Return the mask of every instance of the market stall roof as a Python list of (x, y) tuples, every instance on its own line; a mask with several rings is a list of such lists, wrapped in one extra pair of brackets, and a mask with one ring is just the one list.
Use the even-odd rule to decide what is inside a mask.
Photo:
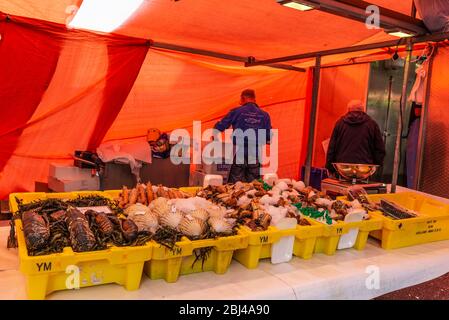
[[(279, 5), (275, 0), (234, 0), (230, 1), (216, 0), (175, 1), (169, 0), (133, 0), (135, 10), (127, 20), (113, 32), (121, 34), (201, 49), (212, 50), (230, 54), (245, 56), (254, 56), (261, 59), (352, 45), (374, 41), (394, 39), (380, 30), (369, 30), (361, 23), (315, 10), (303, 12)], [(0, 2), (0, 11), (11, 14), (30, 17), (65, 24), (70, 14), (70, 6), (89, 6), (89, 3), (104, 3), (102, 12), (96, 11), (94, 19), (108, 15), (118, 1), (84, 0), (44, 0), (40, 1), (26, 0), (13, 0)], [(406, 14), (411, 14), (412, 0), (393, 1), (389, 0), (373, 0), (372, 3)]]

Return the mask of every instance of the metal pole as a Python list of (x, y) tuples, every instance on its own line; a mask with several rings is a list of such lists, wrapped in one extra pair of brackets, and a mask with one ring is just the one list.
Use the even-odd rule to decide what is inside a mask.
[(262, 60), (257, 60), (246, 63), (246, 66), (250, 67), (258, 65), (263, 65), (276, 63), (290, 61), (301, 60), (310, 58), (314, 58), (319, 55), (320, 56), (325, 56), (341, 54), (346, 53), (351, 53), (369, 50), (379, 49), (383, 48), (398, 47), (404, 45), (406, 41), (410, 41), (414, 44), (429, 42), (438, 42), (443, 41), (449, 38), (449, 32), (444, 33), (438, 33), (421, 36), (412, 37), (408, 38), (401, 38), (397, 40), (388, 41), (354, 46), (313, 52), (282, 57), (272, 59)]
[[(247, 57), (237, 56), (213, 51), (194, 48), (182, 46), (174, 44), (159, 42), (154, 42), (150, 41), (150, 47), (168, 50), (177, 52), (181, 52), (194, 54), (204, 56), (212, 57), (220, 59), (232, 61), (241, 62), (246, 64), (251, 60)], [(303, 72), (307, 71), (305, 69), (285, 64), (275, 63), (266, 65), (268, 67), (293, 71)]]
[(430, 98), (431, 85), (431, 81), (433, 68), (434, 57), (437, 53), (438, 47), (434, 46), (434, 51), (431, 57), (429, 57), (428, 69), (427, 73), (426, 84), (425, 100), (422, 106), (419, 136), (418, 140), (417, 157), (415, 172), (415, 179), (414, 187), (417, 191), (421, 189), (421, 180), (422, 170), (424, 155), (424, 147), (426, 142), (426, 138), (428, 118)]
[(400, 163), (401, 157), (401, 151), (403, 124), (403, 117), (405, 112), (405, 108), (407, 101), (407, 89), (411, 58), (412, 56), (413, 46), (411, 42), (407, 42), (407, 54), (405, 63), (403, 84), (402, 91), (400, 106), (400, 110), (398, 118), (397, 131), (397, 135), (396, 139), (395, 148), (392, 179), (391, 188), (391, 193), (395, 193), (397, 185), (398, 180)]
[(389, 88), (388, 97), (387, 112), (384, 124), (384, 126), (383, 131), (384, 129), (383, 135), (384, 139), (384, 143), (386, 146), (386, 142), (388, 135), (389, 137), (388, 126), (389, 118), (390, 114), (391, 100), (392, 89), (393, 81), (393, 76), (390, 76), (389, 79)]
[(321, 56), (316, 56), (315, 66), (313, 72), (313, 81), (312, 98), (311, 105), (310, 122), (308, 142), (306, 162), (305, 165), (304, 182), (306, 186), (310, 186), (310, 176), (311, 172), (313, 155), (315, 135), (316, 121), (317, 115), (318, 99), (320, 79), (321, 65)]

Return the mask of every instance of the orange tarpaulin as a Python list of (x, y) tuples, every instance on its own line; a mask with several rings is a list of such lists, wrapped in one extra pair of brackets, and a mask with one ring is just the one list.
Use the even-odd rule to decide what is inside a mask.
[(369, 71), (369, 64), (356, 65), (337, 67), (333, 68), (323, 69), (321, 75), (319, 100), (317, 118), (317, 128), (315, 138), (315, 148), (313, 161), (313, 165), (319, 167), (324, 167), (326, 162), (325, 154), (322, 142), (331, 137), (332, 131), (337, 120), (347, 112), (347, 105), (351, 100), (356, 99), (366, 102), (368, 89)]
[[(306, 137), (303, 130), (308, 128), (306, 108), (307, 85), (311, 79), (306, 73), (273, 69), (266, 67), (246, 68), (240, 63), (147, 47), (146, 39), (247, 57), (254, 56), (260, 59), (385, 40), (394, 39), (380, 30), (368, 30), (362, 23), (316, 11), (302, 12), (281, 6), (273, 0), (206, 0), (184, 1), (152, 0), (144, 1), (134, 14), (110, 36), (65, 29), (65, 24), (73, 11), (71, 6), (95, 0), (13, 0), (0, 2), (0, 10), (8, 14), (29, 17), (58, 23), (59, 32), (43, 30), (44, 42), (50, 44), (57, 42), (57, 64), (52, 73), (49, 66), (45, 71), (52, 76), (41, 95), (34, 103), (27, 106), (32, 112), (22, 118), (21, 130), (16, 132), (14, 144), (2, 151), (0, 158), (5, 162), (0, 177), (0, 198), (4, 198), (10, 191), (33, 190), (35, 181), (46, 181), (48, 164), (54, 161), (70, 161), (70, 153), (77, 149), (94, 148), (102, 141), (128, 139), (145, 135), (147, 128), (157, 127), (164, 131), (180, 128), (190, 128), (194, 120), (203, 121), (205, 128), (210, 127), (231, 108), (237, 105), (239, 92), (246, 88), (255, 88), (259, 104), (271, 114), (273, 127), (280, 130), (279, 153), (279, 176), (298, 178)], [(411, 11), (411, 1), (378, 0), (373, 2), (407, 14)], [(36, 32), (36, 22), (12, 16), (10, 23), (2, 20), (0, 24), (24, 22), (22, 36)], [(328, 63), (359, 56), (359, 53), (327, 60)], [(341, 105), (346, 98), (345, 92), (333, 92)], [(346, 79), (359, 81), (358, 75), (349, 72)], [(2, 38), (13, 37), (12, 31), (1, 31)], [(323, 90), (327, 90), (326, 80), (328, 71), (324, 71)], [(0, 109), (11, 107), (0, 98)], [(0, 53), (9, 42), (0, 40)], [(24, 47), (24, 54), (33, 55), (30, 48)], [(13, 82), (19, 88), (26, 88), (23, 83)], [(107, 15), (107, 7), (97, 15)], [(137, 39), (126, 38), (119, 35), (141, 38)], [(364, 82), (358, 83), (362, 91)], [(313, 65), (305, 61), (305, 67)], [(329, 109), (337, 104), (329, 103)], [(30, 71), (37, 72), (37, 66)]]

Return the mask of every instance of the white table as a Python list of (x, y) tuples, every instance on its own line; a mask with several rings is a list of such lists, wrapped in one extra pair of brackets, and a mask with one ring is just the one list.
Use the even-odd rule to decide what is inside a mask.
[[(351, 249), (339, 251), (333, 257), (316, 253), (311, 260), (294, 259), (288, 263), (273, 265), (268, 260), (262, 261), (257, 270), (249, 270), (234, 260), (229, 271), (224, 275), (217, 275), (212, 272), (194, 274), (180, 277), (177, 283), (167, 283), (163, 280), (152, 281), (143, 275), (140, 290), (129, 292), (120, 286), (113, 284), (87, 288), (73, 291), (62, 291), (51, 294), (47, 299), (370, 299), (400, 289), (421, 283), (438, 277), (449, 272), (449, 240), (388, 251), (381, 249), (375, 240), (370, 239), (364, 252)], [(17, 250), (6, 250), (6, 240), (9, 228), (0, 228), (0, 299), (26, 299), (24, 278), (18, 270)], [(379, 289), (367, 289), (366, 282), (370, 273), (366, 273), (374, 267), (379, 269)]]

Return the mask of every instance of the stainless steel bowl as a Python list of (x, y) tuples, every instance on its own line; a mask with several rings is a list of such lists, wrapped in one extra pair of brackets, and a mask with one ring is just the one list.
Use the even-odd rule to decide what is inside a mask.
[(362, 164), (339, 163), (333, 163), (333, 166), (342, 177), (348, 180), (366, 180), (374, 174), (377, 170), (379, 166), (378, 165)]

